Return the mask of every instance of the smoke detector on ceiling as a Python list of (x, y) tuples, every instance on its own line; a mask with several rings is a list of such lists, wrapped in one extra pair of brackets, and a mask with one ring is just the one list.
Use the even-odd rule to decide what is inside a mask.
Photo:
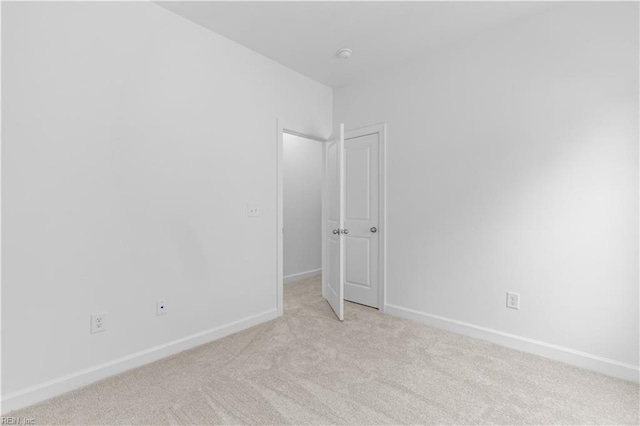
[(348, 59), (350, 58), (352, 54), (352, 50), (348, 48), (342, 48), (338, 50), (336, 54), (339, 58), (344, 59)]

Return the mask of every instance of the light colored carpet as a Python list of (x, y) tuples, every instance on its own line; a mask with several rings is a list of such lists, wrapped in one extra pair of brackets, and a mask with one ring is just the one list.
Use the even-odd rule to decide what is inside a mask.
[(319, 278), (313, 278), (285, 285), (285, 315), (268, 323), (114, 377), (11, 414), (35, 418), (38, 424), (401, 424), (639, 424), (639, 389), (636, 385), (503, 347), (432, 328), (424, 325), (382, 314), (376, 310), (345, 302), (346, 319), (342, 324), (335, 319), (330, 307), (321, 297)]

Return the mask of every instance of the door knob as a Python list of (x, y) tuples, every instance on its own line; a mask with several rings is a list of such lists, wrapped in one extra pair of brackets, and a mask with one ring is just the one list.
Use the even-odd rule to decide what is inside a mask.
[(343, 234), (348, 234), (349, 233), (348, 229), (344, 229), (343, 232)]
[(332, 232), (334, 234), (339, 234), (339, 230), (337, 229), (333, 229)]
[(370, 232), (375, 233), (377, 232), (377, 228), (375, 227), (371, 227), (370, 230)]

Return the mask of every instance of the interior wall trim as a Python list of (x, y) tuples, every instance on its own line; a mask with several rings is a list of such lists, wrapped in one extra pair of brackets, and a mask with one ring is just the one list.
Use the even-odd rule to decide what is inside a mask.
[(2, 396), (2, 414), (37, 403), (103, 379), (164, 358), (189, 349), (202, 345), (273, 319), (277, 318), (277, 309), (272, 309), (236, 321), (141, 351), (128, 355), (51, 380)]
[(597, 372), (605, 375), (633, 382), (639, 383), (640, 373), (640, 366), (630, 364), (573, 349), (536, 340), (469, 323), (464, 322), (395, 305), (387, 304), (385, 312), (389, 314), (422, 323), (459, 334), (497, 344), (558, 361), (574, 366)]
[(320, 268), (318, 269), (310, 270), (294, 274), (292, 274), (284, 276), (284, 284), (290, 283), (299, 280), (316, 276), (320, 276), (322, 273), (322, 269)]

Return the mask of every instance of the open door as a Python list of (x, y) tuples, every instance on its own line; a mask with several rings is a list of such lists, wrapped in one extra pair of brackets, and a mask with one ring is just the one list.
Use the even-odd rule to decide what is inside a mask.
[(344, 228), (344, 125), (340, 124), (339, 138), (325, 142), (324, 160), (325, 158), (324, 171), (325, 188), (324, 219), (325, 223), (323, 229), (324, 233), (323, 240), (325, 241), (323, 253), (324, 261), (325, 289), (324, 296), (340, 320), (344, 320), (344, 240), (343, 235), (347, 232)]

